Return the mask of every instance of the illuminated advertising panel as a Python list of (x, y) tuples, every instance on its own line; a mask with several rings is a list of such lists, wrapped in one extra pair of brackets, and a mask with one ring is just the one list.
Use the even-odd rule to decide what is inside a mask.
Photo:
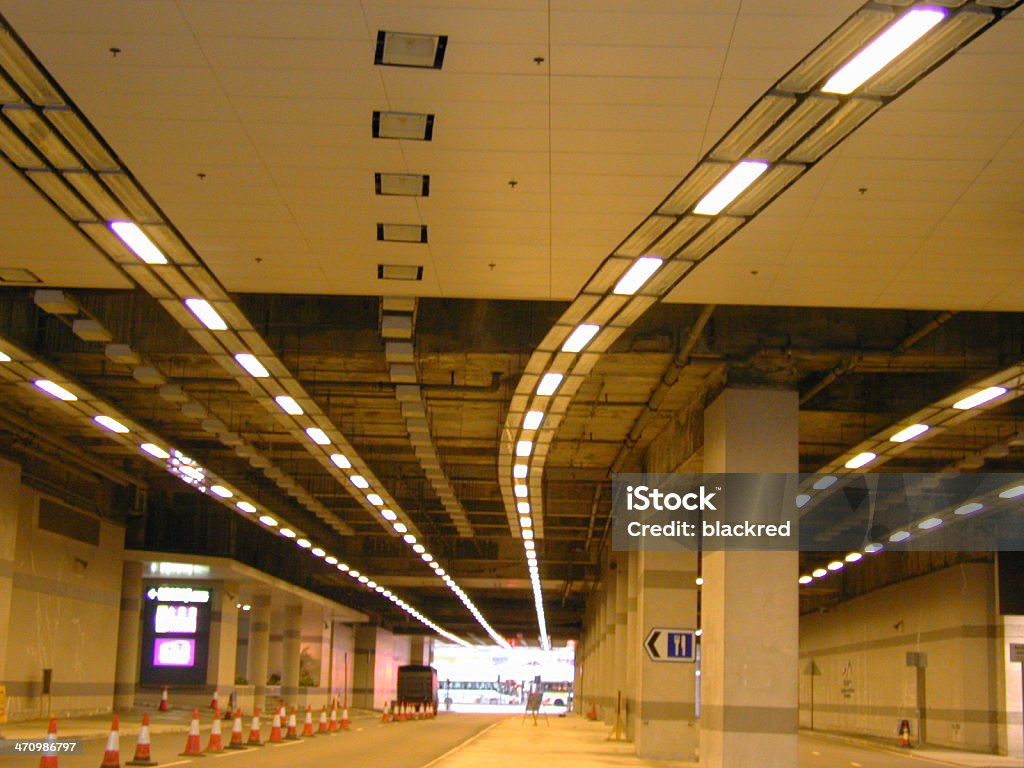
[(196, 634), (198, 626), (198, 607), (192, 606), (158, 604), (155, 611), (154, 630), (156, 634)]
[(196, 639), (172, 638), (159, 638), (154, 641), (153, 662), (153, 667), (191, 667), (195, 666), (196, 644)]
[(143, 591), (142, 642), (139, 681), (144, 685), (202, 685), (206, 680), (212, 597), (208, 584), (191, 584), (181, 581), (154, 581), (147, 584)]

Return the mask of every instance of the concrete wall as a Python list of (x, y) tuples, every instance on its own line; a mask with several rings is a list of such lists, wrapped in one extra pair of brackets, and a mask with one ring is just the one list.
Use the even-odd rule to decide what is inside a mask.
[[(0, 632), (3, 663), (1, 681), (7, 686), (8, 718), (13, 721), (46, 715), (49, 703), (54, 714), (63, 715), (110, 711), (113, 699), (124, 546), (124, 529), (105, 522), (101, 523), (98, 547), (37, 528), (39, 493), (21, 484), (18, 466), (0, 459)], [(53, 669), (52, 703), (42, 696), (43, 668)]]
[(800, 623), (800, 725), (811, 727), (811, 661), (821, 672), (814, 680), (814, 728), (878, 736), (896, 741), (899, 722), (909, 720), (915, 744), (921, 731), (918, 716), (918, 669), (907, 666), (907, 652), (927, 653), (924, 681), (927, 743), (988, 751), (997, 750), (999, 712), (1005, 709), (998, 677), (999, 645), (994, 602), (994, 573), (992, 564), (977, 563), (958, 566), (904, 582), (835, 606), (829, 612), (804, 616)]
[(396, 636), (384, 628), (365, 625), (355, 626), (355, 651), (353, 693), (353, 705), (361, 708), (383, 709), (386, 703), (396, 699), (398, 667), (409, 663), (410, 655), (409, 636)]
[(1000, 719), (999, 728), (999, 753), (1024, 758), (1024, 701), (1024, 664), (1010, 662), (1010, 643), (1024, 644), (1024, 616), (1001, 616), (1002, 630), (997, 655), (999, 671), (1000, 688), (1004, 693), (1003, 700), (999, 702), (1001, 709), (1005, 708), (1006, 716)]

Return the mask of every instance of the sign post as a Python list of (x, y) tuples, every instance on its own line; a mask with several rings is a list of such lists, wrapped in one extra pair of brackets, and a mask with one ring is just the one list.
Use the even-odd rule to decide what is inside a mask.
[[(1024, 712), (1024, 643), (1011, 643), (1009, 648), (1010, 654), (1010, 663), (1021, 663), (1021, 684), (1022, 712)], [(1022, 732), (1022, 744), (1024, 744), (1024, 732)], [(1024, 730), (1024, 725), (1021, 729)]]
[(696, 637), (695, 630), (690, 629), (668, 628), (655, 627), (650, 630), (644, 642), (645, 651), (651, 660), (657, 662), (684, 663), (694, 663), (696, 659)]

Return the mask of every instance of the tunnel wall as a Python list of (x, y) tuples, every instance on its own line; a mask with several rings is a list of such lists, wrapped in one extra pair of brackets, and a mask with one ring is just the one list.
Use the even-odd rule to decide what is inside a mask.
[[(110, 711), (113, 698), (124, 545), (124, 529), (98, 519), (97, 543), (91, 544), (39, 528), (39, 507), (43, 494), (22, 484), (18, 465), (0, 459), (0, 664), (0, 683), (6, 686), (8, 720), (15, 721), (52, 714), (63, 715)], [(43, 669), (52, 669), (51, 697), (43, 695)]]
[(896, 743), (900, 720), (909, 720), (914, 744), (919, 738), (918, 697), (919, 669), (908, 665), (908, 653), (927, 653), (924, 677), (926, 738), (929, 744), (989, 751), (998, 749), (999, 721), (1006, 713), (999, 682), (1000, 640), (995, 607), (993, 566), (989, 563), (967, 563), (891, 586), (834, 606), (829, 611), (803, 616), (800, 623), (800, 726), (811, 728), (811, 663), (815, 666), (813, 720), (814, 729), (882, 737)]

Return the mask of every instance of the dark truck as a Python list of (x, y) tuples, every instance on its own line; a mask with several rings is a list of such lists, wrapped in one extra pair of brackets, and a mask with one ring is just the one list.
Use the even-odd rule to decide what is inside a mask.
[(420, 713), (430, 716), (436, 715), (438, 707), (438, 683), (437, 672), (433, 667), (421, 665), (405, 665), (398, 668), (397, 687), (397, 699), (400, 710)]

